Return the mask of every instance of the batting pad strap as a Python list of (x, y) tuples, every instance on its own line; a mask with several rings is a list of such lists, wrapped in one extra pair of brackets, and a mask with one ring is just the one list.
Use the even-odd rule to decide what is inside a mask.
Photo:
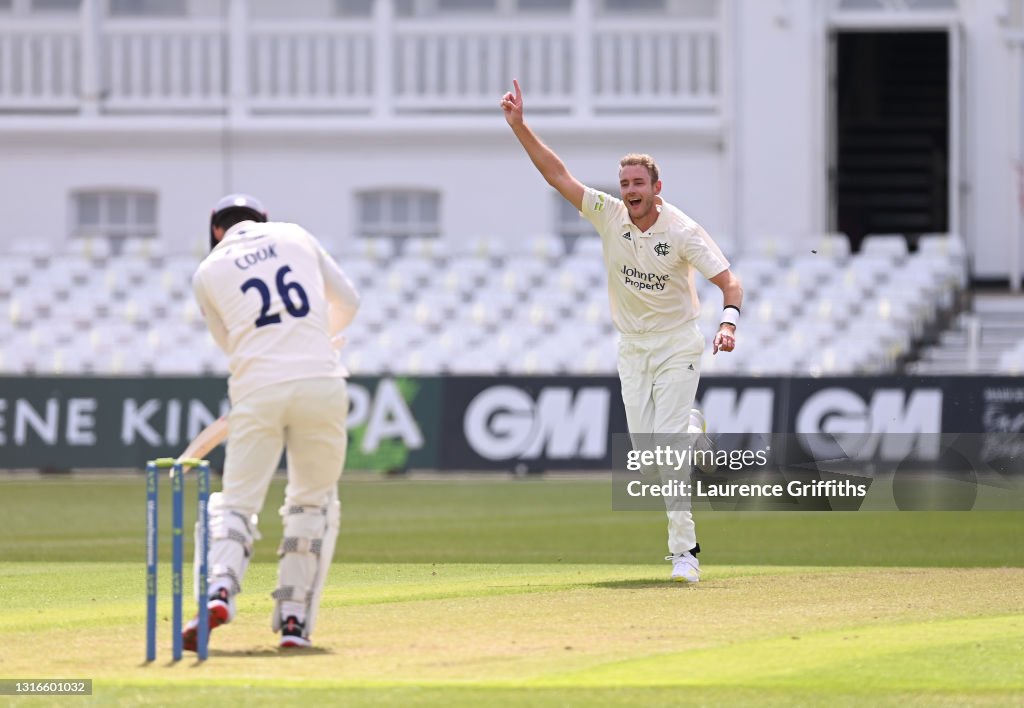
[(234, 569), (228, 566), (218, 564), (213, 567), (210, 576), (210, 583), (211, 587), (219, 580), (228, 579), (230, 588), (230, 594), (234, 595), (241, 592), (240, 579)]
[(284, 537), (279, 547), (278, 552), (279, 558), (289, 553), (310, 554), (319, 557), (322, 546), (322, 539), (318, 539), (299, 537)]
[(327, 506), (311, 506), (293, 505), (291, 506), (283, 506), (279, 511), (282, 516), (289, 515), (309, 514), (322, 515), (327, 515)]
[(305, 603), (308, 598), (308, 593), (304, 592), (298, 591), (295, 586), (281, 586), (273, 591), (272, 598), (278, 602), (285, 601), (291, 601)]
[(243, 548), (246, 558), (251, 557), (253, 552), (253, 544), (251, 538), (234, 529), (230, 529), (227, 535), (227, 539), (239, 543)]

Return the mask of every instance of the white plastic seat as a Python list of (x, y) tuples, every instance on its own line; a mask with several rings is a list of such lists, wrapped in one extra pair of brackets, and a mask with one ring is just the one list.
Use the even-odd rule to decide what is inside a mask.
[(862, 260), (854, 258), (841, 270), (837, 274), (836, 282), (848, 290), (870, 295), (882, 281), (888, 277), (888, 271), (880, 266), (880, 262), (876, 260)]
[[(825, 282), (835, 277), (842, 267), (842, 261), (823, 255), (801, 255), (790, 261), (789, 272), (796, 272), (809, 283), (814, 284)], [(787, 280), (789, 273), (783, 276), (783, 280)]]
[(410, 350), (402, 355), (397, 366), (397, 373), (408, 375), (437, 375), (443, 372), (446, 359), (434, 349), (430, 347), (423, 346)]
[(358, 286), (366, 282), (370, 282), (375, 278), (380, 276), (382, 272), (380, 265), (368, 259), (358, 256), (351, 255), (347, 256), (337, 256), (336, 261), (340, 267), (354, 284)]
[(554, 375), (564, 371), (565, 365), (563, 361), (564, 349), (560, 351), (547, 344), (526, 348), (509, 362), (509, 372), (513, 374), (526, 375)]
[(512, 275), (516, 281), (524, 284), (528, 287), (532, 287), (543, 281), (548, 274), (552, 272), (552, 267), (548, 262), (532, 256), (524, 255), (510, 256), (504, 260), (501, 270), (503, 280)]
[(570, 357), (566, 365), (567, 371), (572, 374), (593, 375), (600, 374), (611, 375), (617, 373), (617, 345), (613, 337), (605, 336), (589, 340), (582, 346), (575, 356)]
[(506, 252), (511, 255), (524, 255), (539, 259), (550, 260), (561, 259), (565, 254), (565, 245), (563, 240), (555, 235), (539, 235), (530, 237), (513, 238)]
[(400, 277), (414, 288), (418, 289), (433, 276), (436, 270), (435, 264), (424, 259), (405, 257), (399, 257), (386, 266), (389, 277), (394, 276)]
[(847, 235), (843, 233), (831, 233), (822, 235), (816, 242), (812, 249), (812, 255), (821, 256), (838, 261), (843, 261), (851, 254), (850, 241)]
[(53, 243), (46, 239), (45, 238), (16, 238), (10, 241), (8, 247), (12, 253), (22, 257), (26, 257), (37, 263), (45, 262), (51, 258), (52, 254), (57, 251)]
[(178, 346), (164, 346), (154, 352), (152, 360), (155, 373), (163, 375), (198, 375), (202, 373), (204, 367), (202, 359), (189, 351), (188, 347)]
[(602, 263), (603, 253), (603, 248), (601, 238), (596, 234), (588, 234), (577, 239), (574, 245), (571, 258), (579, 260), (588, 258), (595, 259), (598, 263)]
[(903, 234), (868, 234), (861, 242), (860, 254), (864, 256), (871, 256), (888, 259), (895, 262), (902, 261), (908, 254), (907, 242)]
[(746, 286), (747, 282), (756, 287), (765, 287), (779, 279), (785, 268), (779, 260), (773, 257), (768, 257), (760, 255), (746, 255), (737, 259), (731, 264), (730, 269), (739, 276)]
[(493, 375), (499, 373), (504, 365), (502, 361), (490, 351), (483, 347), (476, 347), (456, 353), (447, 363), (447, 368), (451, 373), (463, 375)]
[(481, 304), (494, 310), (500, 317), (517, 316), (519, 311), (523, 308), (523, 298), (518, 291), (498, 288), (484, 289), (478, 291), (472, 300), (470, 307), (477, 304)]
[(137, 349), (126, 350), (126, 349), (113, 348), (108, 350), (99, 352), (96, 357), (95, 372), (102, 375), (129, 376), (136, 376), (154, 371), (154, 365), (148, 352), (144, 352)]
[(348, 258), (355, 257), (383, 263), (389, 263), (395, 258), (398, 248), (395, 240), (387, 237), (377, 238), (353, 238), (342, 240), (337, 249), (331, 249), (332, 254), (336, 250), (339, 263), (343, 263)]
[(405, 257), (428, 261), (438, 261), (446, 258), (453, 252), (453, 246), (450, 241), (442, 237), (411, 237), (405, 242), (402, 252)]
[(485, 286), (485, 281), (494, 275), (495, 269), (487, 260), (473, 256), (458, 258), (451, 260), (440, 277), (441, 287), (448, 292), (473, 293), (482, 287), (494, 287), (494, 283), (489, 283)]
[(506, 257), (512, 253), (511, 244), (516, 239), (488, 236), (478, 236), (466, 240), (464, 249), (462, 253), (465, 255), (486, 259), (498, 259)]
[(110, 257), (112, 251), (110, 240), (104, 237), (73, 237), (66, 242), (63, 251), (66, 254), (82, 257), (91, 261), (103, 261)]
[(166, 255), (167, 251), (162, 241), (157, 238), (140, 238), (135, 237), (123, 239), (121, 249), (121, 256), (145, 262), (150, 261), (157, 261), (161, 259)]
[(21, 346), (17, 343), (11, 343), (0, 346), (0, 373), (10, 375), (22, 374), (27, 370), (29, 361), (37, 356), (37, 352), (33, 351), (27, 347)]
[(341, 357), (343, 363), (353, 375), (378, 375), (386, 372), (391, 353), (384, 351), (372, 344), (363, 344), (361, 345), (351, 345), (342, 350)]
[(105, 271), (119, 274), (119, 280), (131, 289), (144, 288), (150, 288), (153, 284), (154, 268), (151, 263), (137, 256), (130, 256), (123, 255), (113, 257), (106, 262)]
[(154, 272), (150, 277), (156, 281), (153, 285), (158, 285), (169, 297), (180, 298), (186, 296), (192, 297), (192, 278), (200, 262), (190, 256), (176, 255), (165, 258), (158, 273)]
[(72, 286), (81, 285), (102, 275), (105, 271), (105, 267), (95, 263), (78, 254), (61, 255), (53, 259), (44, 267), (36, 269), (32, 277), (33, 284), (44, 282), (50, 283), (62, 281)]
[(955, 263), (962, 264), (966, 261), (967, 252), (965, 243), (959, 234), (952, 233), (948, 234), (929, 233), (921, 235), (918, 240), (918, 249), (919, 253), (929, 254), (942, 256)]

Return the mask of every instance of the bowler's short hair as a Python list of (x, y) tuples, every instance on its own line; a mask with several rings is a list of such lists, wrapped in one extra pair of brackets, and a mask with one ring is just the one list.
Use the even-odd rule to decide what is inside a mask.
[(651, 178), (652, 185), (659, 180), (659, 169), (653, 158), (649, 154), (631, 153), (621, 158), (619, 165), (620, 169), (627, 166), (639, 165), (647, 168)]

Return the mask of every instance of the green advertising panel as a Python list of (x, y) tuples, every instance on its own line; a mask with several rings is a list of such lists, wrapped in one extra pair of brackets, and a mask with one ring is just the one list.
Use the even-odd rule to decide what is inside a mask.
[[(225, 380), (218, 378), (0, 378), (0, 469), (27, 468), (49, 470), (92, 468), (141, 468), (148, 458), (178, 455), (203, 428), (229, 410)], [(436, 467), (438, 412), (440, 405), (440, 379), (386, 378), (356, 378), (349, 381), (350, 399), (348, 469), (392, 470), (413, 467)], [(223, 463), (223, 447), (209, 456), (216, 467)]]

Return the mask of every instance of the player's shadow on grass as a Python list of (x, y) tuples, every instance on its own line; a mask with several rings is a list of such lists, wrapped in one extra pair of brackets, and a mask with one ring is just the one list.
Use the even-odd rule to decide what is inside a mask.
[(597, 588), (616, 589), (621, 590), (625, 589), (638, 590), (654, 589), (667, 590), (665, 589), (694, 588), (699, 587), (703, 588), (714, 587), (705, 582), (694, 585), (688, 583), (674, 582), (667, 579), (655, 578), (650, 579), (639, 579), (606, 581), (602, 581), (590, 583), (586, 583), (587, 586)]
[(255, 658), (279, 657), (283, 658), (306, 657), (314, 655), (323, 655), (334, 654), (329, 648), (313, 646), (315, 647), (281, 649), (273, 647), (256, 649), (222, 650), (210, 649), (209, 654), (210, 658), (218, 657)]
[(652, 579), (636, 579), (626, 580), (604, 581), (586, 583), (589, 587), (614, 589), (662, 589), (675, 585), (663, 579), (650, 578)]

